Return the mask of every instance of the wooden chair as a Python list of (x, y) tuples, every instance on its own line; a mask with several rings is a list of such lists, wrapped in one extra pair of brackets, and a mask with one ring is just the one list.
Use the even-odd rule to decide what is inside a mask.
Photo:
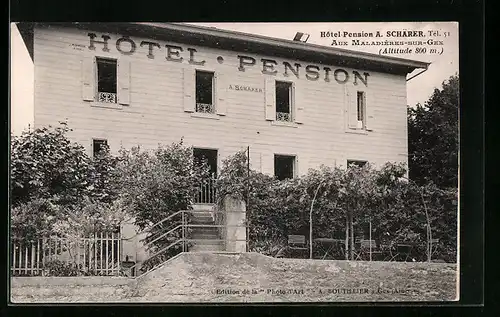
[(306, 247), (306, 240), (304, 235), (288, 235), (288, 247), (289, 249), (298, 250), (305, 250), (309, 249)]
[(361, 257), (361, 260), (369, 260), (370, 258), (370, 244), (371, 246), (371, 251), (372, 259), (376, 257), (379, 257), (382, 253), (382, 251), (378, 248), (375, 240), (364, 240), (364, 239), (359, 241), (360, 245), (359, 253), (357, 255), (356, 260), (360, 259)]

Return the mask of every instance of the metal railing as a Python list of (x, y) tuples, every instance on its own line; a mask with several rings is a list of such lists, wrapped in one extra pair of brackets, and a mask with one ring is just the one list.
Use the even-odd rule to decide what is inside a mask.
[(49, 264), (54, 261), (59, 261), (74, 266), (79, 270), (81, 274), (94, 275), (118, 275), (120, 272), (120, 266), (121, 240), (119, 232), (100, 232), (91, 237), (74, 239), (54, 237), (44, 238), (29, 241), (23, 240), (15, 240), (11, 241), (11, 273), (15, 276), (30, 276), (45, 275), (49, 269)]
[(116, 103), (116, 93), (102, 92), (98, 92), (98, 101), (104, 103)]
[(276, 112), (276, 120), (279, 121), (286, 122), (290, 122), (292, 121), (292, 117), (290, 113), (282, 112)]
[(215, 107), (213, 104), (197, 103), (196, 104), (196, 112), (203, 113), (211, 113), (211, 114), (215, 113)]
[(216, 202), (216, 189), (215, 185), (216, 179), (217, 178), (211, 177), (200, 182), (200, 183), (199, 187), (194, 197), (194, 203), (201, 204), (215, 204)]
[[(149, 253), (147, 259), (141, 263), (137, 263), (128, 269), (131, 275), (139, 276), (153, 270), (164, 262), (182, 252), (187, 252), (198, 243), (217, 245), (223, 250), (219, 251), (226, 251), (229, 243), (243, 242), (246, 246), (246, 239), (228, 239), (226, 232), (229, 228), (246, 228), (246, 225), (228, 225), (226, 222), (226, 212), (219, 211), (203, 212), (192, 210), (182, 210), (174, 213), (132, 237), (127, 239), (132, 239), (138, 235), (145, 235), (143, 248)], [(196, 234), (196, 229), (208, 230), (213, 227), (216, 236), (211, 238), (201, 237), (195, 238)], [(211, 224), (199, 223), (192, 223), (197, 214), (202, 214), (202, 217), (212, 217)], [(139, 273), (131, 273), (139, 271)]]

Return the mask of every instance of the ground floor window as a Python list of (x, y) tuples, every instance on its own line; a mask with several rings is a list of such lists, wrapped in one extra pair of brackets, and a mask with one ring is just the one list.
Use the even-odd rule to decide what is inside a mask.
[(108, 145), (107, 140), (103, 139), (93, 139), (92, 149), (93, 155), (93, 157), (95, 157), (102, 151), (106, 148), (108, 147)]
[(283, 155), (275, 155), (274, 158), (274, 174), (279, 180), (290, 179), (294, 177), (295, 169), (295, 162), (296, 160), (295, 156)]
[(363, 167), (367, 164), (367, 161), (361, 160), (347, 160), (347, 166), (350, 167), (352, 166)]

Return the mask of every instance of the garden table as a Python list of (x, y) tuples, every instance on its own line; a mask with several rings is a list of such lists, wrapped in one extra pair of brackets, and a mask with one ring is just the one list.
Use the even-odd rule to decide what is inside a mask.
[(341, 239), (325, 238), (317, 238), (313, 241), (317, 242), (319, 250), (323, 254), (322, 259), (324, 259), (327, 257), (329, 253), (333, 254), (334, 252), (337, 254), (341, 253), (339, 254), (344, 257), (344, 250), (343, 246), (345, 246), (345, 240)]

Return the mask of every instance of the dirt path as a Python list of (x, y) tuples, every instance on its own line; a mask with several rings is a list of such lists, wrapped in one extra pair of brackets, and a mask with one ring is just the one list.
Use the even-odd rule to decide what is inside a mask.
[(456, 264), (425, 263), (371, 262), (329, 261), (289, 259), (276, 259), (253, 253), (233, 255), (226, 254), (188, 253), (180, 256), (161, 267), (133, 281), (130, 285), (118, 288), (100, 287), (90, 290), (73, 290), (73, 295), (50, 292), (26, 294), (26, 290), (13, 291), (13, 299), (33, 301), (73, 301), (100, 302), (104, 301), (123, 302), (291, 302), (346, 301), (433, 301), (454, 300), (456, 296)]

